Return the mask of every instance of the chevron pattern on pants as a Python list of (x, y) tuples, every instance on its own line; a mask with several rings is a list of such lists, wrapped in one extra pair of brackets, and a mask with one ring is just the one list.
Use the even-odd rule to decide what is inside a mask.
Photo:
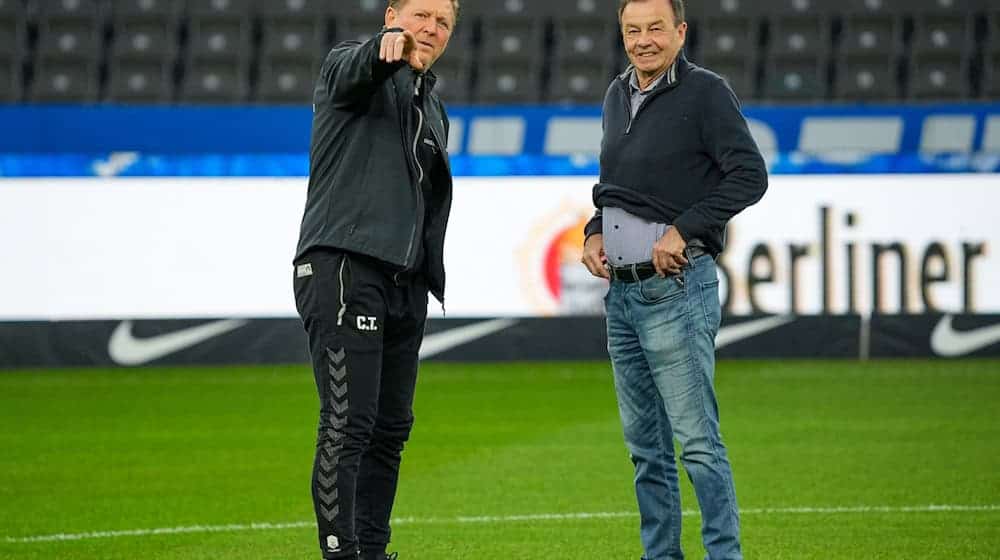
[(332, 522), (340, 512), (337, 468), (339, 463), (342, 448), (343, 430), (347, 423), (348, 397), (346, 354), (344, 348), (334, 351), (328, 348), (327, 353), (329, 361), (329, 392), (331, 416), (327, 433), (318, 458), (317, 485), (318, 509), (326, 520)]

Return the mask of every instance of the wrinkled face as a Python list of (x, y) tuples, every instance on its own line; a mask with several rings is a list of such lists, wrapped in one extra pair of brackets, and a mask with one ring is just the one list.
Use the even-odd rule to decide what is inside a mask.
[(397, 8), (390, 7), (386, 9), (385, 20), (385, 25), (390, 28), (397, 27), (410, 31), (416, 37), (417, 43), (418, 55), (425, 64), (425, 68), (429, 68), (443, 53), (446, 48), (454, 27), (456, 17), (451, 0), (406, 0)]
[(644, 0), (632, 2), (626, 5), (621, 16), (621, 27), (625, 48), (630, 61), (641, 75), (656, 76), (672, 64), (685, 43), (687, 24), (675, 25), (674, 14), (670, 0)]

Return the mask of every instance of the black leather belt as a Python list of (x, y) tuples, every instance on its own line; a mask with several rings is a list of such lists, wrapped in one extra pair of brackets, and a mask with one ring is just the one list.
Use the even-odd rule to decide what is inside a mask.
[[(645, 262), (622, 266), (609, 266), (609, 272), (612, 279), (620, 282), (629, 283), (643, 281), (656, 275), (656, 269), (650, 260)], [(685, 254), (689, 262), (702, 255), (708, 254), (704, 248), (696, 246), (685, 248)]]

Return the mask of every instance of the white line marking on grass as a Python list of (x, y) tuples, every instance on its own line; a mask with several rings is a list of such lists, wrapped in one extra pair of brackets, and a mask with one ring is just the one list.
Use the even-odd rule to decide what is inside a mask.
[[(137, 537), (182, 534), (265, 531), (273, 531), (316, 527), (315, 522), (300, 522), (274, 523), (263, 522), (244, 524), (204, 525), (164, 528), (106, 531), (67, 534), (56, 534), (21, 537), (5, 537), (4, 542), (16, 544), (102, 539), (124, 537)], [(740, 513), (744, 515), (823, 514), (917, 513), (935, 513), (1000, 512), (1000, 505), (925, 505), (921, 506), (866, 506), (820, 507), (743, 508)], [(581, 512), (577, 513), (553, 513), (495, 516), (464, 516), (445, 518), (428, 518), (406, 517), (393, 519), (394, 525), (475, 524), (496, 524), (532, 521), (557, 521), (637, 517), (637, 512)], [(700, 514), (695, 510), (684, 510), (683, 516), (695, 516)]]

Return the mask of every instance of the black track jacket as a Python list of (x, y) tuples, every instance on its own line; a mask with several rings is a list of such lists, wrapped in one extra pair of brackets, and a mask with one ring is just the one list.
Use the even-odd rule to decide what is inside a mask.
[[(431, 293), (443, 303), (445, 284), (443, 246), (452, 197), (452, 179), (446, 151), (449, 124), (441, 101), (432, 91), (435, 79), (430, 72), (420, 75), (403, 62), (389, 64), (378, 59), (383, 31), (365, 43), (352, 41), (339, 44), (327, 55), (315, 88), (308, 191), (296, 257), (317, 246), (369, 255), (401, 270), (413, 268), (420, 243), (425, 242), (427, 279)], [(444, 171), (432, 178), (434, 189), (432, 200), (424, 200), (419, 181), (423, 171), (416, 157), (417, 132), (421, 119), (441, 149)], [(417, 87), (425, 88), (424, 103), (417, 113), (414, 96)]]
[(674, 225), (685, 240), (700, 239), (714, 256), (724, 249), (724, 231), (729, 219), (761, 198), (767, 187), (766, 165), (741, 113), (739, 101), (724, 80), (716, 74), (692, 64), (680, 53), (674, 65), (644, 102), (635, 119), (631, 119), (629, 82), (631, 68), (614, 80), (607, 92), (603, 107), (603, 136), (600, 157), (600, 182), (593, 188), (593, 201), (598, 210), (586, 227), (586, 236), (602, 232), (601, 208), (618, 207), (647, 220)]

